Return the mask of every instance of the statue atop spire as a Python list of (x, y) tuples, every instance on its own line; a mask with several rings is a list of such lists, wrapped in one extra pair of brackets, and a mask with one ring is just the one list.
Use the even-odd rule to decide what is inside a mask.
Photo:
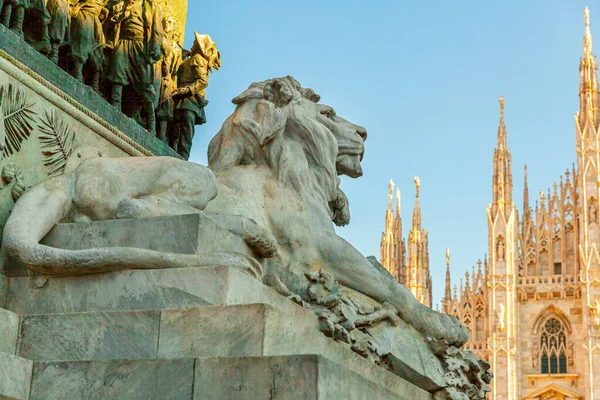
[(500, 120), (498, 130), (498, 149), (502, 150), (506, 149), (506, 130), (504, 120), (504, 97), (501, 95), (499, 99), (500, 111)]
[(589, 19), (589, 10), (587, 6), (586, 6), (583, 13), (584, 13), (585, 32), (584, 35), (584, 58), (589, 58), (593, 57), (592, 52), (592, 38), (590, 30)]
[(421, 182), (418, 176), (414, 176), (414, 182), (416, 186), (415, 203), (413, 211), (413, 217), (412, 221), (413, 225), (413, 230), (421, 231), (421, 212), (419, 202), (419, 196), (420, 192)]
[(401, 210), (401, 194), (399, 188), (396, 188), (396, 212), (399, 217)]
[(388, 187), (388, 209), (391, 210), (392, 210), (393, 195), (394, 183), (392, 179), (390, 179)]
[(598, 117), (598, 90), (597, 67), (597, 61), (593, 54), (592, 45), (592, 37), (590, 29), (589, 10), (587, 7), (583, 11), (585, 24), (583, 42), (583, 55), (580, 62), (580, 66), (579, 70), (580, 74), (580, 110), (577, 117), (581, 132), (585, 129), (586, 123), (586, 119), (591, 118), (591, 125), (596, 128)]
[(414, 178), (414, 182), (416, 186), (416, 195), (417, 199), (419, 197), (419, 193), (421, 184), (421, 182), (418, 176), (415, 176)]

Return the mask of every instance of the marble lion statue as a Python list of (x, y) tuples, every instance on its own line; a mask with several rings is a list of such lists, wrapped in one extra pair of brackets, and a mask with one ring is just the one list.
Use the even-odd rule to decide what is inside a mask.
[[(171, 268), (222, 264), (239, 266), (285, 294), (306, 291), (306, 277), (317, 272), (332, 274), (339, 284), (395, 309), (401, 318), (431, 340), (459, 347), (468, 340), (468, 331), (455, 317), (436, 312), (418, 302), (406, 287), (398, 283), (387, 271), (371, 262), (349, 243), (336, 234), (333, 223), (344, 226), (350, 219), (348, 200), (340, 188), (339, 174), (355, 178), (361, 176), (366, 130), (343, 119), (329, 106), (319, 103), (319, 96), (290, 77), (283, 77), (253, 84), (233, 101), (236, 108), (209, 145), (209, 167), (166, 157), (86, 160), (70, 173), (43, 182), (28, 190), (16, 204), (5, 227), (2, 246), (8, 255), (29, 269), (49, 275), (78, 275), (137, 268)], [(82, 222), (100, 220), (183, 214), (193, 212), (205, 213), (234, 234), (243, 238), (246, 248), (223, 248), (223, 253), (190, 255), (163, 253), (151, 250), (113, 247), (100, 249), (68, 250), (44, 246), (39, 242), (60, 221)]]

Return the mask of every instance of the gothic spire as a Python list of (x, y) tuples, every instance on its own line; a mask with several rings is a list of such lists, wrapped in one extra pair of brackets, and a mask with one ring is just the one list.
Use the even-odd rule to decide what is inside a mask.
[(450, 306), (452, 298), (451, 288), (450, 265), (450, 251), (448, 247), (446, 250), (446, 273), (445, 294), (443, 304), (443, 312), (450, 314)]
[(416, 187), (415, 204), (413, 212), (412, 224), (412, 228), (408, 236), (407, 246), (406, 269), (406, 286), (415, 296), (417, 300), (431, 308), (431, 281), (429, 265), (428, 242), (428, 233), (426, 229), (422, 229), (421, 222), (421, 212), (419, 203), (419, 199), (421, 182), (419, 178), (415, 176), (414, 180)]
[(584, 10), (584, 19), (585, 27), (583, 41), (583, 55), (580, 61), (580, 103), (579, 122), (581, 130), (585, 129), (585, 122), (586, 118), (590, 118), (594, 128), (596, 128), (598, 108), (598, 97), (597, 62), (592, 49), (592, 36), (590, 31), (589, 18), (589, 10), (586, 6)]
[(511, 207), (512, 199), (512, 182), (511, 159), (511, 155), (507, 145), (507, 141), (506, 128), (504, 122), (504, 98), (501, 96), (499, 100), (500, 108), (500, 120), (498, 128), (498, 140), (497, 147), (494, 152), (493, 167), (493, 215), (495, 216), (498, 209), (503, 209), (507, 210)]
[(388, 207), (386, 211), (385, 224), (380, 247), (380, 262), (394, 277), (397, 273), (396, 268), (396, 256), (395, 247), (397, 238), (394, 236), (395, 224), (393, 210), (393, 194), (394, 182), (390, 179), (388, 187)]

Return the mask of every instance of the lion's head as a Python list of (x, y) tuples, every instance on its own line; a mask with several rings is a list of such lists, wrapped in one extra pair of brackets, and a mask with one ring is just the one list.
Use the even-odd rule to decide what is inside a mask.
[(332, 218), (337, 211), (337, 223), (347, 223), (337, 207), (345, 197), (340, 193), (338, 175), (345, 175), (355, 178), (362, 175), (361, 161), (364, 153), (364, 144), (367, 134), (364, 128), (353, 124), (338, 116), (330, 106), (318, 103), (320, 98), (313, 90), (304, 88), (293, 78), (289, 76), (255, 83), (232, 101), (237, 107), (233, 114), (226, 120), (218, 134), (214, 137), (209, 146), (209, 165), (217, 174), (239, 166), (248, 165), (267, 166), (283, 184), (290, 184), (301, 193), (320, 196), (332, 208)]

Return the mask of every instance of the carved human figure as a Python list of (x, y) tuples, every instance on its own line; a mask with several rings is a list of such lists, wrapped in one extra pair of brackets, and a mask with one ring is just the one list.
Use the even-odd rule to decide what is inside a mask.
[(590, 224), (595, 223), (597, 223), (597, 212), (598, 212), (596, 204), (594, 199), (593, 198), (589, 207), (589, 222)]
[(160, 63), (161, 67), (161, 79), (159, 103), (156, 112), (158, 122), (157, 137), (167, 144), (167, 132), (168, 126), (174, 115), (174, 102), (172, 95), (177, 89), (177, 73), (183, 60), (182, 57), (182, 49), (176, 39), (176, 33), (174, 29), (174, 25), (175, 21), (172, 15), (168, 14), (163, 17), (163, 27), (165, 35), (162, 45), (162, 49), (163, 57)]
[(220, 54), (210, 36), (205, 34), (199, 34), (195, 31), (195, 40), (190, 57), (181, 64), (178, 73), (178, 89), (173, 95), (175, 102), (175, 129), (170, 135), (169, 144), (185, 159), (189, 158), (196, 125), (204, 124), (206, 120), (204, 108), (208, 103), (205, 97), (205, 90), (208, 85), (209, 73), (221, 67)]
[(105, 7), (108, 0), (79, 0), (77, 4), (72, 8), (71, 13), (70, 38), (71, 51), (70, 55), (71, 59), (71, 75), (80, 81), (83, 81), (83, 69), (86, 62), (90, 67), (91, 81), (91, 85), (95, 90), (99, 90), (100, 76), (103, 60), (103, 47), (105, 40), (101, 21), (107, 17), (108, 11)]
[(539, 345), (535, 344), (532, 349), (532, 366), (536, 369), (539, 363)]
[(499, 309), (496, 313), (497, 320), (496, 322), (497, 330), (502, 333), (505, 329), (505, 308), (504, 304), (499, 304)]
[(112, 83), (110, 99), (111, 103), (120, 110), (122, 109), (123, 86), (131, 85), (138, 97), (143, 117), (142, 125), (153, 134), (156, 130), (156, 121), (154, 108), (157, 98), (156, 89), (154, 83), (154, 64), (160, 60), (162, 56), (161, 48), (164, 35), (160, 8), (154, 0), (126, 0), (123, 7), (112, 16), (111, 20), (115, 25), (115, 35), (114, 48), (107, 78)]
[(499, 262), (503, 262), (505, 259), (505, 245), (503, 240), (501, 239), (500, 239), (497, 244), (497, 261)]
[(592, 323), (595, 329), (600, 327), (600, 300), (595, 300), (595, 304), (590, 306), (590, 312), (592, 319)]
[(47, 32), (48, 30), (48, 38), (50, 49), (48, 56), (48, 58), (56, 64), (58, 64), (59, 58), (59, 48), (69, 42), (70, 7), (69, 0), (47, 0), (46, 6), (48, 17)]
[(2, 7), (2, 24), (11, 29), (15, 33), (24, 40), (23, 25), (26, 9), (31, 6), (31, 0), (4, 0)]

